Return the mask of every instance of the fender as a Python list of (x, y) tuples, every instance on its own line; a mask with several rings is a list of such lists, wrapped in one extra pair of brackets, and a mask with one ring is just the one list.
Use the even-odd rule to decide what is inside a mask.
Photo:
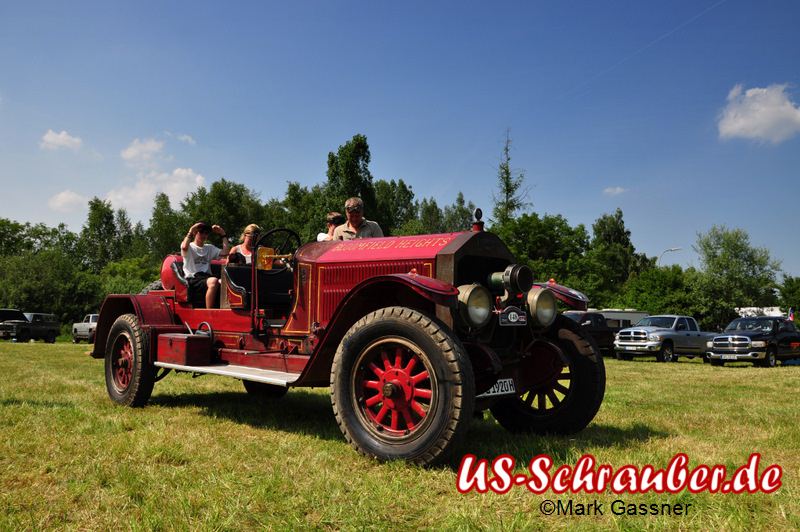
[(457, 307), (458, 289), (449, 283), (414, 273), (392, 274), (373, 277), (364, 281), (352, 289), (342, 300), (324, 331), (320, 341), (299, 379), (294, 384), (303, 385), (328, 386), (330, 379), (330, 370), (333, 358), (342, 339), (351, 326), (364, 316), (378, 309), (391, 306), (403, 306), (424, 312), (430, 316), (435, 316), (437, 305), (449, 308)]
[[(123, 314), (131, 313), (136, 315), (143, 329), (148, 332), (153, 329), (171, 328), (183, 328), (183, 326), (176, 322), (174, 314), (167, 301), (163, 296), (146, 294), (147, 295), (108, 295), (101, 306), (98, 321), (95, 332), (95, 341), (91, 356), (95, 358), (104, 358), (107, 340), (111, 328), (116, 319)], [(155, 341), (155, 335), (151, 335), (151, 342)]]

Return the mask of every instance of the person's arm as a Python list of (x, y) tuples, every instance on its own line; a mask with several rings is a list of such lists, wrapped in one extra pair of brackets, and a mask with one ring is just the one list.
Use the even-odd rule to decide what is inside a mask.
[(223, 228), (218, 225), (214, 225), (211, 230), (222, 237), (222, 241), (223, 247), (220, 253), (220, 257), (227, 257), (229, 253), (230, 249), (230, 243), (226, 234)]
[(373, 237), (383, 237), (384, 235), (381, 228), (377, 222), (372, 222), (373, 224)]
[(196, 232), (199, 229), (200, 223), (195, 223), (197, 224), (192, 225), (181, 243), (180, 248), (183, 256), (185, 255), (189, 248), (189, 244), (194, 240)]

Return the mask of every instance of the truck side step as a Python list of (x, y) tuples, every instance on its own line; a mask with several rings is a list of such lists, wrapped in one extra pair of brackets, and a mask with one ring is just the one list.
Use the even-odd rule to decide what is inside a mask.
[(238, 379), (259, 382), (281, 386), (288, 386), (299, 378), (299, 374), (241, 366), (225, 364), (196, 366), (183, 365), (158, 361), (153, 364), (158, 367), (166, 368), (178, 371), (182, 371), (205, 374), (212, 374), (233, 377)]

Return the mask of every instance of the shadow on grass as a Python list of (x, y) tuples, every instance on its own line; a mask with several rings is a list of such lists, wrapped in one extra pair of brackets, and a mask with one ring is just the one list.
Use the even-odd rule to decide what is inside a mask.
[(669, 437), (669, 433), (638, 423), (625, 427), (620, 427), (593, 423), (579, 433), (567, 436), (549, 435), (545, 436), (535, 435), (513, 434), (506, 431), (489, 419), (473, 423), (465, 441), (458, 448), (456, 455), (471, 453), (480, 458), (492, 459), (501, 454), (508, 454), (515, 457), (518, 463), (525, 463), (537, 454), (546, 454), (552, 457), (555, 462), (573, 462), (581, 455), (599, 448), (618, 447), (623, 449), (636, 446), (654, 439)]
[(0, 407), (13, 406), (24, 406), (36, 408), (71, 408), (76, 405), (70, 403), (46, 400), (34, 400), (10, 398), (0, 400)]
[(243, 392), (193, 393), (155, 396), (150, 400), (150, 405), (173, 408), (200, 407), (207, 416), (227, 419), (254, 427), (309, 435), (328, 440), (344, 440), (333, 415), (329, 396), (299, 390), (292, 390), (281, 399), (267, 400), (259, 400)]
[[(171, 408), (198, 407), (208, 416), (227, 419), (259, 428), (309, 435), (326, 440), (342, 441), (344, 445), (344, 438), (334, 418), (328, 396), (299, 390), (292, 390), (285, 397), (275, 400), (258, 400), (244, 393), (228, 392), (183, 394), (155, 396), (149, 402), (154, 406)], [(556, 462), (566, 462), (599, 447), (632, 447), (656, 438), (669, 437), (668, 433), (653, 429), (639, 422), (627, 427), (593, 424), (577, 434), (568, 436), (546, 436), (513, 434), (500, 427), (491, 417), (486, 420), (473, 420), (465, 439), (455, 450), (455, 458), (470, 453), (482, 458), (492, 459), (501, 454), (510, 454), (520, 462), (525, 462), (539, 453), (549, 454)]]

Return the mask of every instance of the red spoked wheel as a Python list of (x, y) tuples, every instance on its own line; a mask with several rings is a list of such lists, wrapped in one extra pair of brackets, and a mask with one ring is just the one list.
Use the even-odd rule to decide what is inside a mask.
[(461, 344), (449, 328), (441, 322), (416, 310), (403, 307), (388, 307), (369, 314), (352, 326), (340, 343), (331, 368), (331, 400), (336, 419), (347, 440), (362, 454), (382, 460), (405, 460), (424, 465), (445, 461), (455, 444), (464, 434), (474, 410), (474, 381), (471, 364)]
[(114, 384), (118, 391), (123, 392), (129, 387), (132, 379), (133, 361), (133, 349), (130, 337), (123, 333), (118, 336), (112, 351), (112, 371)]
[(418, 346), (401, 338), (389, 338), (379, 340), (369, 345), (361, 354), (356, 364), (358, 370), (354, 374), (353, 390), (354, 394), (354, 403), (359, 405), (359, 414), (364, 417), (365, 426), (369, 427), (380, 437), (389, 439), (406, 437), (421, 429), (429, 419), (428, 415), (435, 405), (437, 384), (435, 375), (425, 355)]
[(107, 392), (113, 401), (128, 406), (143, 406), (149, 400), (156, 378), (155, 367), (149, 359), (148, 352), (148, 342), (136, 316), (132, 314), (125, 314), (116, 319), (111, 328), (106, 345), (105, 360), (105, 372)]

